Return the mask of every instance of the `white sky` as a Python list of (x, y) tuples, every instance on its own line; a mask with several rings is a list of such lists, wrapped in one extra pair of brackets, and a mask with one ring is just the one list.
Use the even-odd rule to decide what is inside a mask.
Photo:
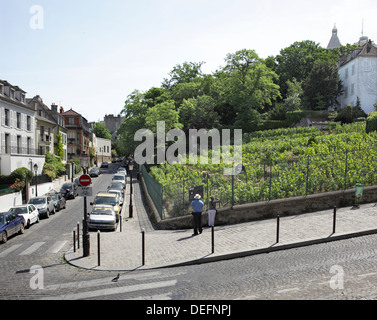
[[(80, 113), (89, 121), (101, 121), (106, 114), (119, 114), (128, 95), (135, 89), (145, 91), (154, 86), (158, 88), (175, 65), (185, 62), (197, 62), (204, 61), (203, 72), (211, 73), (223, 65), (226, 55), (242, 49), (254, 49), (260, 57), (274, 56), (296, 41), (311, 40), (326, 48), (331, 36), (332, 28), (336, 23), (341, 44), (354, 43), (361, 37), (362, 23), (364, 18), (364, 34), (376, 42), (377, 24), (377, 0), (258, 0), (101, 0), (0, 0), (0, 32), (2, 39), (0, 58), (0, 78), (20, 87), (27, 92), (27, 97), (31, 98), (38, 94), (49, 107), (55, 103), (67, 110), (71, 108)], [(44, 11), (29, 11), (36, 4)], [(43, 29), (34, 29), (43, 25)]]

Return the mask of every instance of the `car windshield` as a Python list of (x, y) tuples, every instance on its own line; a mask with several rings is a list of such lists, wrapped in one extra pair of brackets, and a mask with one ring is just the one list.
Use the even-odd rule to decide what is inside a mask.
[(59, 199), (57, 194), (53, 194), (55, 195), (51, 195), (51, 198), (54, 200), (58, 200)]
[(28, 203), (32, 204), (36, 204), (36, 205), (40, 204), (44, 204), (46, 201), (46, 199), (44, 198), (34, 198), (28, 201), (30, 202)]
[(0, 215), (0, 225), (4, 225), (5, 223), (5, 216), (4, 215)]
[(111, 209), (101, 208), (97, 208), (97, 209), (95, 208), (92, 212), (91, 214), (94, 215), (113, 215), (113, 211)]
[(23, 214), (27, 213), (27, 208), (25, 207), (20, 207), (16, 208), (12, 208), (8, 211), (11, 212), (13, 212), (17, 214)]
[(119, 180), (123, 181), (126, 179), (122, 176), (114, 176), (113, 180), (114, 179), (115, 180)]
[(96, 197), (94, 203), (96, 205), (111, 205), (113, 206), (117, 204), (116, 198), (114, 197)]
[(63, 185), (61, 189), (63, 190), (72, 189), (72, 185), (70, 184), (66, 184), (64, 185)]

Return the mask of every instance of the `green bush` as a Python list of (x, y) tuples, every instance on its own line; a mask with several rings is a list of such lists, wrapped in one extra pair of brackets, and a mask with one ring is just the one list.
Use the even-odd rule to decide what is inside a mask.
[(373, 112), (371, 113), (370, 113), (367, 119), (366, 128), (366, 132), (369, 133), (375, 131), (377, 131), (377, 112)]
[(10, 175), (11, 184), (12, 183), (13, 183), (18, 179), (22, 181), (23, 181), (27, 178), (30, 182), (31, 181), (34, 175), (31, 171), (24, 167), (14, 170)]

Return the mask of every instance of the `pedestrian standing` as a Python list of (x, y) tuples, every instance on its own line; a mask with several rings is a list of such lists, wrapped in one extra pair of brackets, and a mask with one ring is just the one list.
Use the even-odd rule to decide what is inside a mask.
[(215, 217), (217, 212), (216, 205), (216, 203), (218, 203), (221, 201), (217, 198), (215, 199), (212, 195), (211, 197), (211, 201), (209, 202), (208, 217), (208, 226), (210, 227), (214, 226)]
[(200, 201), (201, 197), (199, 194), (196, 194), (190, 206), (191, 209), (192, 207), (193, 213), (192, 211), (193, 218), (194, 232), (193, 236), (195, 236), (202, 233), (202, 214), (204, 206), (204, 204), (201, 200)]

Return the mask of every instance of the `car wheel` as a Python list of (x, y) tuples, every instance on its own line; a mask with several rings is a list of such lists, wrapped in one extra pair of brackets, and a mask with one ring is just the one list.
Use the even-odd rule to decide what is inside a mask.
[(36, 223), (39, 223), (40, 221), (39, 213), (37, 216)]
[(45, 215), (47, 219), (51, 216), (50, 215), (49, 210), (47, 210), (46, 215)]
[(20, 229), (19, 234), (24, 234), (25, 230), (24, 229), (24, 224), (21, 224), (21, 225)]
[(3, 231), (1, 235), (1, 241), (2, 243), (6, 243), (7, 241), (7, 235), (6, 231)]
[(55, 215), (56, 213), (55, 207), (54, 206), (52, 214)]
[(30, 219), (29, 221), (28, 219), (26, 226), (27, 229), (29, 229), (31, 225)]

